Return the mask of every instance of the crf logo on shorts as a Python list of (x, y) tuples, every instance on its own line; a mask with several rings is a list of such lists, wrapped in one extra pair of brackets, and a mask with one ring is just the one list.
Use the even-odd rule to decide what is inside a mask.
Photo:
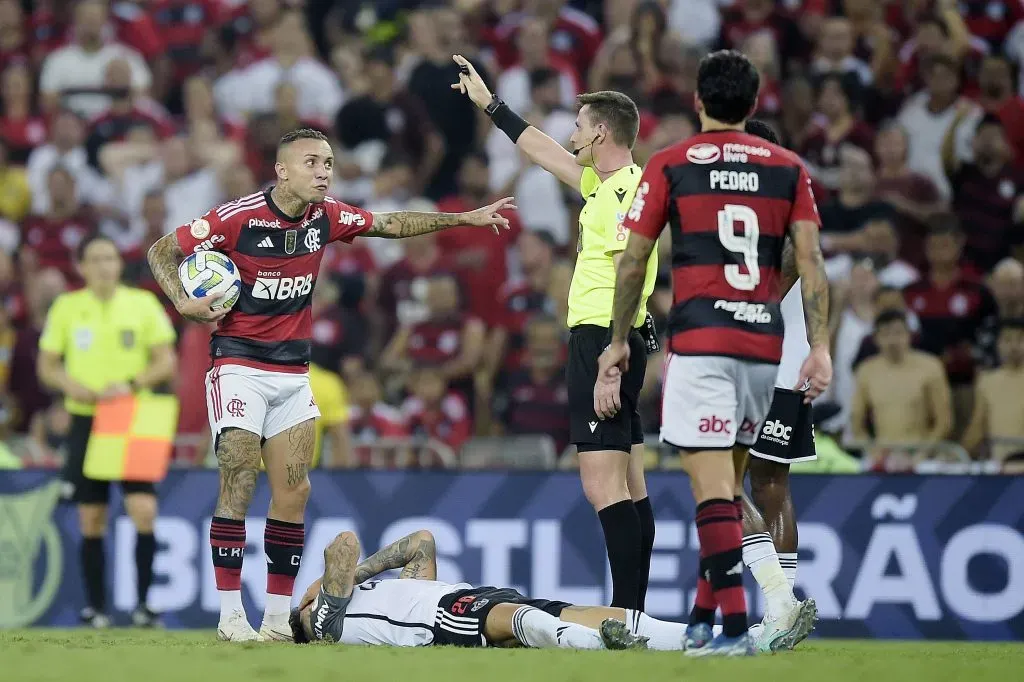
[(233, 398), (226, 404), (226, 409), (229, 414), (235, 417), (243, 417), (245, 414), (245, 403), (241, 400), (237, 398)]
[(252, 298), (271, 300), (284, 300), (308, 294), (312, 291), (312, 273), (302, 276), (274, 278), (268, 278), (258, 277), (253, 284)]
[(732, 420), (728, 419), (722, 419), (717, 416), (713, 415), (709, 417), (704, 417), (700, 419), (698, 430), (703, 434), (711, 433), (716, 434), (730, 434)]

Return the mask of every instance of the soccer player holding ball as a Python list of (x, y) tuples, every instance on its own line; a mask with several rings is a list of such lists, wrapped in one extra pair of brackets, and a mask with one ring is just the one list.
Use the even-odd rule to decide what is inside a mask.
[[(210, 531), (211, 552), (221, 603), (218, 637), (223, 640), (292, 640), (288, 619), (294, 581), (299, 569), (304, 542), (304, 512), (310, 489), (307, 473), (314, 455), (314, 420), (320, 416), (309, 385), (308, 372), (311, 342), (311, 298), (325, 245), (362, 236), (406, 238), (460, 225), (507, 229), (509, 223), (498, 212), (514, 207), (509, 197), (468, 213), (387, 212), (374, 214), (327, 197), (335, 159), (325, 135), (304, 128), (285, 134), (278, 147), (276, 164), (277, 184), (271, 188), (222, 205), (157, 241), (148, 253), (149, 264), (161, 287), (183, 317), (200, 322), (220, 322), (210, 341), (213, 366), (206, 377), (207, 403), (220, 474), (219, 496)], [(245, 518), (253, 496), (261, 458), (266, 468), (272, 494), (263, 538), (268, 570), (265, 614), (258, 634), (248, 623), (241, 599), (241, 572), (246, 542)], [(225, 305), (225, 293), (209, 286), (210, 295), (194, 298), (195, 288), (185, 291), (178, 266), (187, 255), (213, 250), (228, 256), (242, 283), (234, 305)], [(211, 276), (233, 276), (225, 263), (219, 264)]]

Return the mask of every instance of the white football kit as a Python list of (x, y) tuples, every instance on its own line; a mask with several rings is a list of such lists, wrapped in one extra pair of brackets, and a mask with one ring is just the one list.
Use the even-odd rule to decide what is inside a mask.
[(461, 590), (472, 589), (471, 585), (464, 583), (453, 584), (436, 581), (407, 579), (403, 580), (390, 580), (371, 581), (355, 586), (351, 600), (345, 613), (341, 643), (359, 645), (380, 645), (404, 647), (427, 646), (434, 642), (434, 628), (438, 618), (438, 603), (444, 595)]

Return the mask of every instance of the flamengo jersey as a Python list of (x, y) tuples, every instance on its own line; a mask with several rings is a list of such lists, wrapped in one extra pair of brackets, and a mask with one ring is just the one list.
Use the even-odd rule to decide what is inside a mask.
[(672, 234), (673, 305), (668, 321), (669, 349), (677, 355), (726, 356), (757, 362), (779, 363), (785, 329), (781, 315), (779, 287), (783, 241), (789, 226), (796, 221), (811, 221), (821, 226), (806, 170), (796, 154), (754, 136), (733, 130), (702, 133), (656, 153), (647, 164), (624, 227), (648, 238), (656, 240), (667, 222)]
[(438, 604), (443, 595), (473, 587), (467, 583), (451, 584), (436, 581), (407, 579), (376, 580), (356, 585), (345, 615), (341, 643), (346, 644), (379, 645), (406, 647), (430, 645), (433, 641), (433, 630), (438, 611)]
[(278, 372), (306, 372), (311, 350), (312, 320), (310, 307), (313, 291), (326, 244), (339, 240), (347, 242), (371, 228), (373, 217), (370, 212), (341, 203), (328, 196), (323, 203), (311, 204), (299, 219), (290, 219), (272, 203), (269, 189), (233, 201), (211, 210), (202, 217), (175, 230), (179, 246), (187, 254), (204, 250), (216, 250), (229, 256), (238, 267), (242, 288), (239, 300), (220, 323), (211, 340), (211, 355), (214, 365), (237, 364)]

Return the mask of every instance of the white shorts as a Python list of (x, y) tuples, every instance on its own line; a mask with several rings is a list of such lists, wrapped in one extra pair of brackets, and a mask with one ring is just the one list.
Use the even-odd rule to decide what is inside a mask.
[(778, 367), (773, 364), (749, 362), (723, 356), (682, 356), (670, 354), (666, 362), (662, 411), (661, 441), (679, 449), (696, 451), (732, 448), (736, 444), (750, 446), (755, 442), (761, 422), (765, 419), (771, 403)]
[(300, 423), (320, 416), (310, 386), (308, 374), (274, 372), (238, 365), (221, 365), (213, 368), (206, 375), (206, 396), (211, 429), (215, 437), (226, 428), (239, 428), (268, 439)]

